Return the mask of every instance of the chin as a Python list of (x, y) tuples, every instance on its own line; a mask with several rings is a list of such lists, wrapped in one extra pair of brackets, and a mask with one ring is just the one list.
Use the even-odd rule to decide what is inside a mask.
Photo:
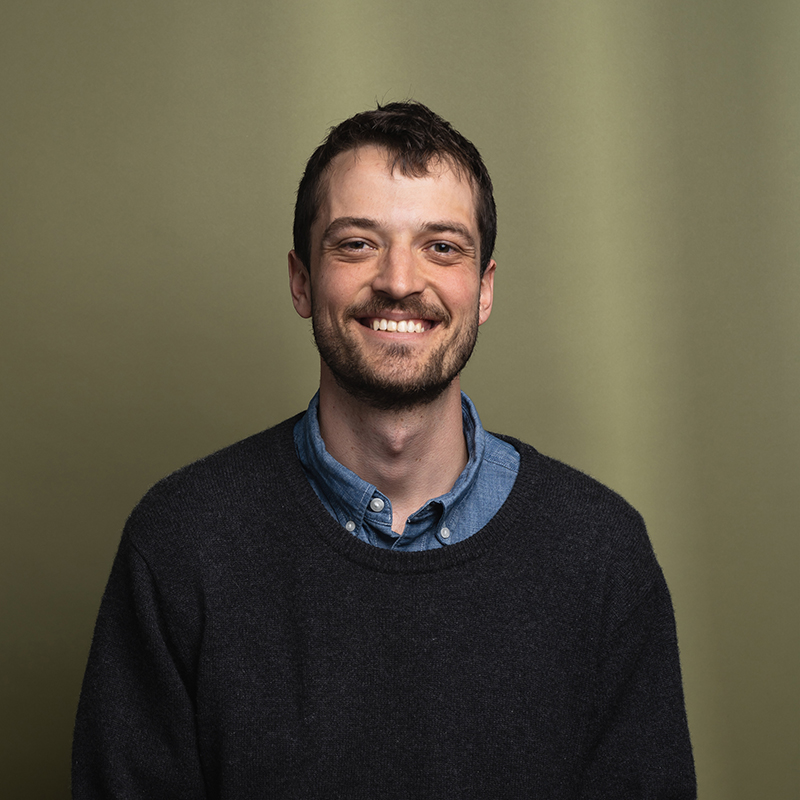
[(397, 411), (431, 404), (439, 398), (452, 383), (453, 379), (443, 383), (425, 384), (400, 384), (385, 382), (354, 381), (350, 378), (344, 378), (333, 372), (337, 384), (350, 395), (366, 405), (379, 410), (391, 411)]
[(413, 347), (398, 343), (388, 344), (379, 352), (364, 352), (360, 342), (332, 335), (329, 329), (312, 318), (315, 343), (323, 361), (339, 387), (361, 403), (380, 410), (402, 410), (431, 404), (439, 398), (453, 383), (469, 359), (477, 338), (477, 322), (461, 335), (440, 344), (434, 349), (423, 355)]

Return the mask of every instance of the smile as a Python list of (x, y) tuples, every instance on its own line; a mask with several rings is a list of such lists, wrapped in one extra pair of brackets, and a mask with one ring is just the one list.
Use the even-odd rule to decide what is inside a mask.
[(421, 320), (397, 320), (382, 318), (369, 318), (371, 319), (362, 320), (362, 324), (376, 331), (382, 331), (406, 333), (421, 333), (433, 326), (429, 322)]

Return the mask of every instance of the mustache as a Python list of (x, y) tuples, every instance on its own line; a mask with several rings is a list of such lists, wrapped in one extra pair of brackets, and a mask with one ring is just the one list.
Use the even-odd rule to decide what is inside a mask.
[(445, 324), (449, 324), (451, 319), (449, 313), (444, 309), (424, 302), (418, 298), (411, 297), (401, 300), (392, 300), (388, 298), (375, 297), (365, 302), (348, 307), (347, 315), (355, 318), (374, 317), (380, 317), (385, 312), (393, 312), (402, 314), (415, 319), (427, 320)]

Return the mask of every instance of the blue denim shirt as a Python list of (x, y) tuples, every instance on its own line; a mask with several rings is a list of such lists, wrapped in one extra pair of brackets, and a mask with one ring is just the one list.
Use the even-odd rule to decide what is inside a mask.
[(469, 455), (468, 463), (449, 493), (432, 499), (409, 517), (402, 535), (391, 530), (392, 510), (390, 500), (373, 486), (334, 459), (327, 451), (319, 430), (317, 393), (311, 400), (307, 412), (294, 426), (294, 439), (297, 453), (312, 487), (330, 514), (344, 527), (364, 542), (378, 547), (416, 551), (448, 546), (466, 539), (487, 524), (506, 500), (515, 481), (519, 467), (519, 454), (514, 447), (485, 432), (473, 404), (465, 394), (461, 394), (464, 431)]

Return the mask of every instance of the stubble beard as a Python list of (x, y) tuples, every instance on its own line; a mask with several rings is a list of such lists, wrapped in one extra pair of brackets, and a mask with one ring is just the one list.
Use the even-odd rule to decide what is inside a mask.
[[(445, 342), (428, 355), (427, 362), (413, 370), (414, 346), (398, 343), (386, 343), (375, 357), (381, 360), (381, 370), (370, 364), (359, 344), (349, 335), (339, 335), (312, 310), (312, 324), (315, 343), (321, 357), (339, 386), (354, 398), (378, 410), (403, 410), (432, 403), (448, 388), (467, 363), (475, 347), (479, 327), (477, 306), (475, 313), (453, 339)], [(345, 319), (378, 317), (389, 308), (407, 313), (413, 318), (436, 319), (440, 325), (450, 326), (451, 320), (445, 313), (414, 305), (395, 304), (379, 307), (352, 307), (345, 312)]]

